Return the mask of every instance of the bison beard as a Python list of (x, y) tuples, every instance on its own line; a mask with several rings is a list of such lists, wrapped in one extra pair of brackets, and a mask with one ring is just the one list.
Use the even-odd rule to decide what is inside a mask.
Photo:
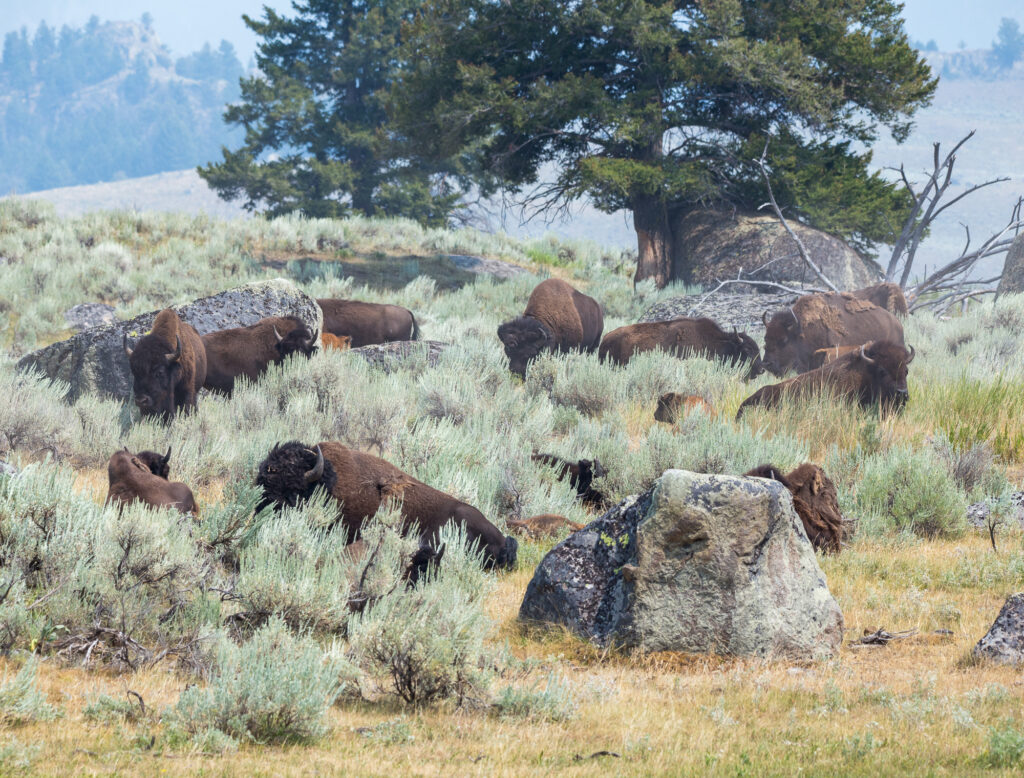
[(781, 483), (791, 494), (795, 511), (801, 520), (807, 536), (816, 549), (826, 552), (839, 552), (846, 533), (844, 521), (839, 508), (836, 488), (820, 467), (811, 463), (804, 463), (785, 476), (774, 466), (765, 464), (751, 470), (743, 475), (775, 480)]

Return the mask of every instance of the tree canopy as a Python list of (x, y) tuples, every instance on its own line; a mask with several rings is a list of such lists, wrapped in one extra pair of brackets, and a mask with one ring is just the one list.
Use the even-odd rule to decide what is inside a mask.
[[(898, 3), (885, 0), (526, 0), (428, 0), (408, 30), (401, 79), (392, 93), (395, 124), (419, 159), (436, 162), (475, 150), (485, 189), (500, 185), (551, 204), (586, 195), (605, 211), (632, 210), (640, 252), (637, 278), (654, 277), (659, 284), (689, 275), (686, 260), (673, 243), (672, 224), (677, 214), (709, 204), (752, 209), (765, 201), (765, 185), (753, 160), (768, 146), (773, 188), (784, 209), (811, 224), (837, 233), (864, 249), (890, 236), (908, 206), (907, 196), (870, 169), (870, 146), (885, 130), (901, 141), (909, 132), (914, 111), (928, 103), (937, 84), (923, 58), (908, 44)], [(555, 165), (557, 180), (536, 187), (546, 166)]]

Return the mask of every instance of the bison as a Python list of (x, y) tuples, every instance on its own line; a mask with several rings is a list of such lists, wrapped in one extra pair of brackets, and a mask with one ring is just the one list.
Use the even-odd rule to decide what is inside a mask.
[(842, 346), (836, 346), (824, 349), (819, 349), (815, 351), (811, 358), (810, 363), (812, 369), (817, 368), (834, 361), (844, 354), (850, 353), (859, 350), (861, 344), (856, 345)]
[(856, 352), (846, 354), (823, 366), (778, 383), (765, 386), (746, 399), (739, 408), (736, 419), (740, 418), (747, 407), (758, 406), (775, 407), (784, 396), (803, 396), (819, 392), (827, 386), (837, 393), (858, 400), (862, 406), (878, 403), (886, 410), (900, 410), (908, 399), (907, 378), (908, 366), (916, 354), (912, 346), (909, 351), (900, 344), (886, 341), (863, 344)]
[(417, 340), (421, 332), (411, 310), (396, 305), (365, 302), (353, 300), (324, 298), (316, 300), (323, 312), (323, 332), (339, 336), (349, 336), (351, 348), (397, 341)]
[(260, 465), (256, 482), (264, 492), (258, 507), (296, 505), (308, 499), (318, 487), (325, 489), (339, 504), (339, 519), (352, 539), (358, 539), (362, 523), (390, 500), (399, 500), (405, 530), (417, 523), (421, 539), (435, 546), (439, 530), (450, 520), (463, 526), (468, 540), (482, 547), (487, 567), (510, 568), (515, 564), (518, 545), (514, 538), (506, 537), (475, 508), (427, 485), (407, 474), (383, 459), (328, 441), (311, 448), (297, 441), (276, 445)]
[(616, 329), (606, 335), (600, 345), (599, 354), (602, 361), (608, 359), (618, 365), (626, 365), (635, 353), (659, 350), (681, 357), (698, 356), (726, 361), (732, 365), (759, 359), (760, 351), (754, 340), (745, 333), (726, 332), (710, 318), (678, 318), (667, 321), (641, 323), (624, 326)]
[(324, 348), (341, 351), (345, 351), (351, 349), (351, 337), (346, 335), (340, 336), (325, 332), (321, 336), (321, 341)]
[(682, 416), (687, 416), (694, 410), (699, 408), (709, 417), (714, 415), (714, 408), (705, 398), (695, 395), (684, 395), (673, 391), (660, 396), (654, 415), (655, 421), (673, 424)]
[(165, 479), (169, 479), (169, 463), (171, 452), (171, 446), (165, 455), (161, 455), (157, 452), (145, 450), (136, 453), (135, 455), (153, 474)]
[(804, 463), (784, 476), (774, 466), (766, 464), (749, 471), (743, 475), (778, 480), (791, 494), (795, 510), (803, 525), (806, 535), (816, 549), (826, 552), (839, 552), (846, 533), (844, 520), (839, 508), (837, 491), (833, 483), (819, 466), (811, 463)]
[(858, 345), (872, 341), (890, 341), (901, 345), (905, 342), (902, 325), (894, 315), (867, 300), (860, 300), (848, 293), (803, 295), (787, 310), (777, 313), (769, 320), (767, 312), (763, 316), (766, 328), (763, 360), (756, 361), (747, 377), (752, 378), (766, 370), (780, 377), (793, 367), (800, 374), (811, 369), (814, 351), (837, 346)]
[(309, 358), (316, 350), (317, 333), (311, 332), (302, 320), (294, 316), (265, 318), (249, 326), (221, 330), (201, 336), (207, 357), (207, 372), (204, 388), (231, 394), (237, 377), (244, 376), (255, 382), (264, 373), (270, 364), (280, 362), (293, 353), (299, 353)]
[(878, 306), (901, 318), (905, 318), (909, 313), (907, 300), (901, 287), (894, 283), (882, 283), (850, 292), (855, 298), (869, 301)]
[(548, 349), (563, 352), (574, 350), (593, 352), (599, 346), (603, 329), (603, 314), (600, 304), (592, 298), (581, 293), (569, 284), (559, 279), (548, 279), (538, 284), (532, 292), (523, 315), (500, 325), (497, 332), (510, 363), (510, 371), (524, 377), (528, 364), (541, 352)]
[(511, 530), (533, 539), (550, 538), (560, 533), (563, 529), (568, 528), (573, 532), (583, 529), (584, 525), (570, 520), (565, 517), (554, 514), (542, 514), (519, 521), (509, 521), (508, 526)]
[(604, 495), (592, 486), (593, 479), (608, 475), (598, 460), (580, 459), (575, 464), (554, 455), (546, 454), (532, 454), (531, 460), (553, 468), (558, 472), (558, 480), (562, 481), (568, 476), (570, 486), (576, 489), (577, 498), (585, 504), (598, 509), (602, 508), (606, 502)]
[(206, 380), (207, 364), (203, 341), (195, 329), (182, 321), (174, 310), (167, 308), (157, 314), (151, 332), (140, 339), (133, 348), (129, 346), (127, 332), (123, 339), (123, 346), (133, 377), (133, 388), (136, 404), (143, 416), (159, 416), (168, 420), (180, 410), (191, 410), (197, 408), (197, 393)]
[[(122, 507), (137, 500), (153, 507), (172, 507), (182, 513), (195, 515), (198, 511), (192, 492), (184, 483), (171, 482), (152, 471), (150, 466), (136, 455), (131, 454), (126, 448), (112, 455), (108, 462), (108, 478), (109, 486), (105, 504), (117, 503)], [(144, 452), (151, 455), (155, 452)]]

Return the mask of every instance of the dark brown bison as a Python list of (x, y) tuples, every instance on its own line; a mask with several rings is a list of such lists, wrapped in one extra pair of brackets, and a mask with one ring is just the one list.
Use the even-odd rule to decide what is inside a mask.
[(791, 493), (795, 510), (802, 523), (808, 538), (816, 549), (826, 552), (839, 552), (846, 535), (846, 526), (839, 508), (837, 491), (833, 483), (819, 466), (811, 463), (804, 463), (784, 476), (772, 465), (763, 465), (749, 471), (744, 475), (777, 480)]
[(542, 514), (519, 521), (508, 521), (509, 529), (532, 539), (549, 538), (556, 535), (566, 528), (576, 532), (585, 526), (561, 516), (554, 514)]
[(681, 357), (698, 356), (726, 361), (733, 365), (742, 362), (758, 360), (760, 352), (754, 340), (744, 333), (733, 332), (727, 333), (715, 322), (708, 318), (679, 318), (668, 321), (640, 323), (618, 328), (607, 334), (601, 343), (599, 353), (601, 360), (609, 359), (617, 365), (626, 365), (635, 353), (659, 350)]
[(196, 515), (197, 508), (192, 492), (184, 483), (170, 482), (165, 478), (153, 473), (148, 465), (137, 456), (124, 449), (112, 455), (108, 463), (108, 479), (109, 485), (106, 504), (116, 503), (122, 506), (137, 501), (156, 507), (172, 507), (183, 513)]
[(197, 331), (180, 319), (175, 311), (169, 308), (162, 311), (156, 316), (151, 332), (140, 339), (133, 348), (129, 346), (127, 332), (124, 336), (123, 345), (133, 377), (133, 388), (136, 404), (143, 416), (160, 416), (166, 419), (173, 417), (177, 411), (194, 409), (197, 404), (197, 393), (206, 380), (207, 364), (204, 344)]
[(854, 291), (850, 293), (858, 299), (869, 301), (878, 306), (901, 318), (905, 318), (909, 312), (907, 300), (901, 287), (894, 283), (882, 283)]
[(872, 341), (888, 341), (902, 345), (904, 341), (903, 327), (894, 315), (866, 300), (857, 299), (848, 293), (806, 295), (799, 298), (790, 309), (777, 313), (769, 320), (766, 312), (763, 317), (766, 325), (764, 357), (753, 365), (747, 378), (751, 378), (766, 370), (780, 377), (792, 368), (801, 373), (812, 368), (811, 360), (815, 351), (835, 346), (858, 345)]
[(548, 349), (561, 352), (576, 350), (592, 352), (599, 346), (603, 329), (603, 314), (600, 304), (592, 298), (581, 293), (569, 284), (559, 279), (547, 279), (539, 284), (532, 292), (523, 315), (499, 326), (497, 333), (504, 346), (513, 373), (523, 376), (529, 363), (541, 352)]
[(684, 395), (680, 393), (670, 392), (662, 395), (659, 399), (654, 415), (654, 420), (674, 425), (681, 416), (686, 417), (695, 409), (701, 409), (710, 417), (715, 415), (714, 407), (704, 398), (696, 395)]
[(204, 388), (231, 394), (237, 377), (244, 376), (255, 382), (263, 374), (271, 363), (279, 363), (294, 352), (309, 357), (315, 352), (317, 333), (313, 332), (296, 316), (282, 317), (268, 317), (248, 326), (221, 330), (201, 336), (207, 356), (207, 372)]
[(157, 452), (145, 450), (136, 453), (135, 455), (153, 474), (168, 480), (170, 470), (169, 463), (171, 452), (170, 446), (166, 454), (162, 455)]
[(554, 455), (546, 454), (532, 454), (531, 460), (553, 468), (558, 472), (558, 481), (563, 481), (568, 476), (570, 486), (575, 488), (578, 499), (585, 504), (598, 509), (602, 508), (606, 502), (604, 495), (592, 486), (593, 480), (608, 474), (598, 460), (580, 459), (575, 464)]
[(357, 539), (363, 522), (374, 515), (381, 506), (391, 500), (399, 501), (406, 531), (415, 523), (419, 529), (421, 540), (435, 547), (439, 529), (450, 520), (462, 525), (470, 542), (478, 543), (484, 552), (486, 565), (509, 569), (515, 565), (518, 545), (514, 538), (506, 537), (475, 508), (421, 482), (384, 460), (330, 441), (324, 442), (313, 448), (294, 441), (275, 446), (260, 466), (256, 482), (264, 491), (258, 507), (295, 505), (308, 499), (319, 486), (325, 489), (340, 505), (339, 519), (352, 539)]
[(887, 410), (901, 410), (908, 397), (907, 380), (908, 366), (914, 357), (914, 349), (907, 350), (901, 344), (883, 341), (864, 344), (857, 351), (845, 354), (827, 365), (775, 384), (764, 386), (744, 401), (738, 410), (737, 419), (741, 417), (746, 408), (759, 405), (769, 407), (775, 407), (784, 396), (800, 397), (821, 392), (826, 387), (837, 393), (856, 399), (864, 406), (877, 403)]
[(420, 331), (412, 311), (400, 306), (351, 300), (326, 298), (316, 300), (323, 312), (323, 331), (334, 335), (351, 337), (350, 347), (354, 348), (395, 341), (418, 340)]
[(321, 341), (324, 348), (341, 351), (345, 351), (351, 349), (351, 337), (346, 335), (342, 336), (335, 335), (324, 331), (321, 336)]

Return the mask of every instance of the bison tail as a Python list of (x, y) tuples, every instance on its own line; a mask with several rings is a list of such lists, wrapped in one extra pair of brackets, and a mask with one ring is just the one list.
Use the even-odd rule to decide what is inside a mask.
[(415, 341), (420, 339), (420, 329), (413, 313), (410, 310), (410, 315), (412, 322), (412, 330), (410, 340)]

